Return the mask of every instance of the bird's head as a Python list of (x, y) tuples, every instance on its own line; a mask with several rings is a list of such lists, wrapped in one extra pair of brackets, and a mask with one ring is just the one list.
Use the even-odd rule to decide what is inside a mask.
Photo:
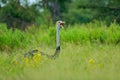
[(59, 19), (56, 23), (60, 28), (64, 28), (64, 26), (65, 22), (60, 20)]

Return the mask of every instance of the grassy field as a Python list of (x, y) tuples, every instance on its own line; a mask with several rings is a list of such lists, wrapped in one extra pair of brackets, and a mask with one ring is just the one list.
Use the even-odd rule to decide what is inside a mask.
[[(119, 80), (120, 78), (120, 63), (119, 65), (120, 58), (119, 53), (120, 55), (120, 47), (119, 43), (120, 37), (120, 26), (113, 23), (108, 29), (105, 25), (95, 23), (97, 24), (89, 24), (81, 25), (80, 28), (78, 24), (73, 27), (69, 27), (63, 30), (61, 30), (61, 52), (59, 57), (55, 60), (46, 59), (46, 58), (42, 56), (36, 57), (35, 61), (31, 60), (26, 60), (23, 56), (24, 53), (32, 49), (39, 48), (43, 51), (49, 54), (53, 54), (55, 50), (55, 31), (53, 27), (49, 29), (46, 30), (45, 28), (41, 30), (41, 28), (39, 29), (35, 29), (34, 27), (25, 32), (22, 32), (18, 30), (16, 32), (12, 33), (12, 31), (5, 28), (4, 31), (0, 29), (0, 33), (4, 33), (0, 36), (0, 80), (52, 80), (102, 80)], [(3, 26), (5, 25), (0, 25)]]

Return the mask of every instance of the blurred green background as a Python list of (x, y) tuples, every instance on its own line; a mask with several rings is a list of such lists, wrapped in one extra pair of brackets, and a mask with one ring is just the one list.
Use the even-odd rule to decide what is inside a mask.
[(55, 21), (60, 19), (66, 21), (67, 24), (73, 24), (80, 23), (78, 24), (84, 23), (88, 23), (96, 20), (100, 21), (104, 21), (107, 25), (108, 27), (112, 22), (117, 21), (115, 22), (120, 23), (120, 1), (118, 0), (0, 0), (0, 22), (3, 23), (7, 24), (8, 27), (17, 28), (24, 30), (27, 26), (36, 25), (36, 26), (40, 24), (45, 24), (49, 26), (50, 24), (55, 23)]

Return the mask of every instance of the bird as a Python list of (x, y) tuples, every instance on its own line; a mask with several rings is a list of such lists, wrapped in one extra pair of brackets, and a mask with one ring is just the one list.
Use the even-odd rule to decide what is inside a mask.
[(28, 56), (32, 57), (36, 54), (40, 54), (42, 56), (46, 56), (48, 58), (56, 59), (56, 57), (58, 57), (60, 53), (60, 29), (62, 28), (63, 30), (65, 22), (61, 20), (57, 20), (59, 21), (56, 21), (56, 48), (54, 54), (50, 55), (43, 52), (38, 49), (35, 49), (28, 52), (24, 54), (24, 57), (30, 57)]

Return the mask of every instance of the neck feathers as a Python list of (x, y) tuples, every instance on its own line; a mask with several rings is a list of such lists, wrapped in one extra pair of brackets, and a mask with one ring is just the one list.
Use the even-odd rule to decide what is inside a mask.
[(56, 28), (56, 50), (54, 54), (54, 56), (58, 56), (60, 52), (60, 26), (57, 25)]
[(56, 28), (56, 47), (60, 46), (60, 27), (58, 25)]

